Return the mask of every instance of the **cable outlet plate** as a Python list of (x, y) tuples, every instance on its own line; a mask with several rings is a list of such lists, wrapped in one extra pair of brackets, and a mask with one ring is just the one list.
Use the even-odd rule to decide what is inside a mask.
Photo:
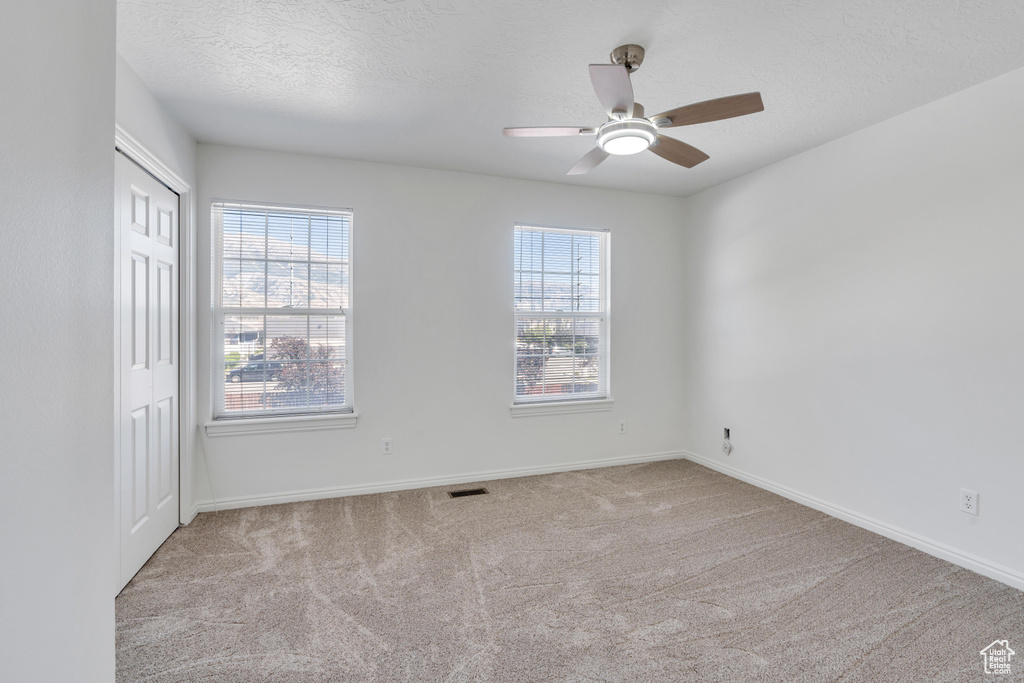
[(979, 493), (965, 489), (960, 489), (960, 510), (965, 513), (977, 516), (978, 514), (979, 500)]

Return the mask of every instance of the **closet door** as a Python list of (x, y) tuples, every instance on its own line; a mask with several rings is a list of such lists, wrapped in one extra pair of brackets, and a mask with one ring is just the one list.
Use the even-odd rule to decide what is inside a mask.
[(178, 526), (179, 516), (178, 388), (179, 384), (178, 343), (178, 241), (179, 197), (122, 154), (117, 151), (117, 214), (119, 237), (119, 364), (120, 400), (119, 423), (119, 591)]

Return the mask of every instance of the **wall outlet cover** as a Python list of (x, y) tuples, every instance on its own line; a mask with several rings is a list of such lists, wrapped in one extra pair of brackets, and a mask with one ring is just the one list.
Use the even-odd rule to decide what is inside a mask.
[(722, 452), (726, 455), (730, 455), (732, 448), (730, 440), (724, 440), (722, 446)]
[(979, 501), (979, 495), (977, 492), (965, 489), (961, 489), (960, 494), (960, 510), (968, 514), (978, 515)]

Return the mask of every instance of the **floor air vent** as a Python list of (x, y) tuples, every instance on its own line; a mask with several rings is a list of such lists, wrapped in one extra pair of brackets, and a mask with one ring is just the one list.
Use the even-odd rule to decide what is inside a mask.
[(449, 491), (448, 494), (450, 498), (457, 498), (461, 497), (483, 495), (489, 492), (484, 488), (478, 488), (476, 489), (471, 489), (456, 491)]

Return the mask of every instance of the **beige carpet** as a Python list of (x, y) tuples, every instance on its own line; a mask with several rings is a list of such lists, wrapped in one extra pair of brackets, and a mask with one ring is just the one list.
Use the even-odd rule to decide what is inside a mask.
[[(990, 681), (1020, 680), (1024, 664), (1024, 593), (684, 460), (488, 482), (489, 496), (449, 499), (446, 487), (203, 514), (171, 537), (116, 600), (118, 681), (320, 682), (325, 681)], [(1012, 676), (985, 676), (979, 651), (997, 638), (1008, 639), (1022, 660)]]

